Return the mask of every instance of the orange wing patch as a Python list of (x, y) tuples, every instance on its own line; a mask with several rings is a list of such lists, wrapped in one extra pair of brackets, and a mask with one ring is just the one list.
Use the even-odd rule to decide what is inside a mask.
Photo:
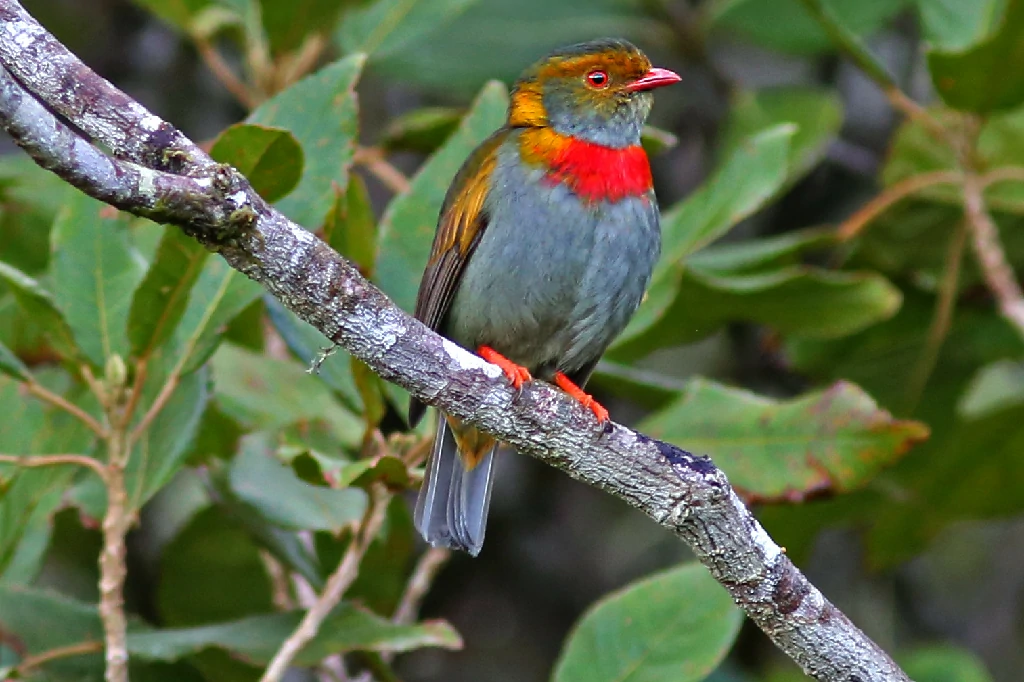
[(488, 149), (473, 169), (468, 169), (464, 177), (455, 179), (455, 192), (448, 198), (447, 205), (440, 219), (437, 238), (432, 251), (430, 262), (434, 262), (457, 245), (460, 257), (465, 257), (478, 235), (479, 226), (478, 221), (488, 194), (489, 180), (497, 164), (497, 154)]

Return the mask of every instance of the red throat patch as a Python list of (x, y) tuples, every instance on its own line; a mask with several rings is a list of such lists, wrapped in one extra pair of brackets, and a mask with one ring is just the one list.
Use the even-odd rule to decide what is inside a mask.
[(642, 147), (638, 145), (619, 149), (611, 148), (558, 134), (549, 128), (534, 128), (523, 132), (521, 140), (521, 150), (524, 160), (543, 163), (548, 169), (547, 180), (552, 184), (564, 183), (583, 200), (588, 202), (605, 201), (615, 202), (628, 197), (644, 196), (652, 187), (652, 176), (647, 156)]

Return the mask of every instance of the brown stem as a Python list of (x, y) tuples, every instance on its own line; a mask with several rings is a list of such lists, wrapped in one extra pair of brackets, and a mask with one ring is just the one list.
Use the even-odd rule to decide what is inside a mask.
[(247, 110), (254, 109), (258, 102), (256, 97), (247, 86), (234, 72), (211, 42), (210, 40), (204, 37), (194, 37), (194, 42), (198, 53), (204, 62), (217, 79), (234, 98)]
[(278, 68), (278, 81), (277, 86), (279, 90), (283, 90), (310, 72), (316, 65), (329, 43), (323, 34), (316, 33), (306, 37), (303, 43), (295, 54), (284, 60)]
[(984, 189), (992, 185), (999, 183), (1012, 181), (1017, 182), (1024, 182), (1024, 167), (1014, 166), (1007, 166), (993, 169), (985, 173), (981, 177), (981, 181)]
[(107, 471), (103, 463), (89, 456), (69, 454), (45, 455), (22, 455), (0, 454), (0, 462), (8, 463), (27, 468), (66, 465), (82, 466), (91, 470), (105, 481), (107, 476)]
[(358, 575), (361, 560), (383, 523), (391, 496), (383, 486), (377, 485), (371, 493), (371, 506), (355, 534), (338, 567), (328, 580), (322, 593), (307, 612), (297, 628), (285, 641), (275, 655), (262, 677), (260, 682), (278, 682), (301, 649), (316, 636), (323, 621), (341, 600), (345, 592)]
[(131, 523), (125, 479), (125, 470), (130, 449), (122, 429), (114, 429), (108, 439), (108, 462), (106, 469), (107, 509), (102, 523), (103, 545), (99, 561), (100, 569), (99, 591), (100, 595), (99, 610), (104, 629), (105, 643), (105, 682), (128, 682), (128, 656), (126, 638), (127, 623), (124, 608), (123, 589), (127, 573), (126, 560), (126, 537)]
[(16, 668), (21, 676), (26, 676), (35, 669), (55, 660), (100, 652), (104, 646), (102, 642), (96, 641), (87, 641), (73, 644), (48, 650), (35, 655), (24, 658)]
[(451, 554), (447, 548), (429, 547), (419, 559), (392, 618), (395, 623), (402, 624), (410, 624), (416, 620), (422, 600), (429, 590), (435, 578), (450, 558)]
[(950, 330), (954, 311), (962, 261), (966, 244), (967, 228), (961, 223), (951, 235), (945, 261), (945, 272), (939, 288), (933, 316), (924, 349), (909, 383), (906, 396), (906, 414), (913, 413), (935, 368), (943, 344)]
[(180, 380), (180, 366), (175, 368), (165, 382), (156, 398), (139, 423), (132, 432), (128, 441), (129, 447), (135, 444), (138, 440), (146, 431), (173, 395), (177, 387)]
[(375, 147), (360, 147), (356, 152), (354, 161), (365, 168), (383, 184), (394, 193), (399, 194), (407, 192), (410, 186), (409, 179), (386, 159), (383, 151)]
[(74, 416), (97, 435), (102, 438), (106, 436), (107, 431), (105, 427), (80, 407), (70, 402), (61, 396), (50, 391), (40, 384), (34, 381), (29, 381), (24, 385), (30, 394)]
[(962, 175), (955, 171), (935, 171), (909, 177), (887, 188), (852, 215), (838, 228), (837, 233), (839, 239), (846, 241), (855, 237), (862, 231), (864, 227), (898, 202), (925, 189), (942, 184), (956, 184), (962, 181)]
[(965, 211), (973, 248), (977, 257), (983, 276), (990, 290), (996, 298), (1001, 313), (1024, 337), (1024, 294), (1007, 259), (999, 237), (997, 226), (986, 208), (983, 195), (983, 184), (981, 178), (972, 172), (968, 172), (963, 179), (963, 191)]

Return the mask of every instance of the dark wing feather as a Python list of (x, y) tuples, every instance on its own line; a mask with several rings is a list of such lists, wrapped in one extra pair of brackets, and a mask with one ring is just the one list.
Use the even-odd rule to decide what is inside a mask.
[[(509, 129), (501, 129), (484, 141), (468, 158), (454, 179), (443, 204), (430, 256), (419, 288), (414, 316), (435, 331), (439, 329), (450, 307), (465, 265), (487, 226), (488, 217), (484, 208), (490, 184), (490, 177), (496, 165), (498, 149), (508, 136)], [(425, 411), (425, 405), (414, 399), (410, 402), (409, 423), (415, 426)]]

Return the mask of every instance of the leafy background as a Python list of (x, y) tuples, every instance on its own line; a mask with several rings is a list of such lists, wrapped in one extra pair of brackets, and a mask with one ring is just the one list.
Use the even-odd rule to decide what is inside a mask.
[[(257, 190), (356, 263), (402, 306), (410, 310), (444, 191), (467, 152), (503, 121), (509, 83), (524, 66), (557, 45), (605, 35), (632, 37), (661, 65), (683, 73), (684, 85), (660, 91), (648, 135), (664, 226), (664, 256), (642, 309), (599, 367), (591, 385), (617, 418), (715, 460), (812, 580), (921, 682), (1017, 681), (1024, 666), (1024, 523), (1024, 378), (1022, 333), (1002, 317), (968, 243), (958, 182), (935, 180), (910, 193), (906, 183), (962, 168), (953, 146), (897, 113), (878, 83), (885, 73), (969, 149), (974, 171), (1002, 173), (985, 194), (1011, 266), (1024, 267), (1022, 178), (1024, 0), (709, 0), (522, 0), (102, 0), (31, 0), (24, 5), (91, 66), (251, 177)], [(479, 559), (451, 557), (422, 605), (425, 621), (401, 622), (394, 614), (421, 548), (408, 517), (425, 432), (401, 435), (405, 396), (338, 352), (315, 378), (303, 373), (325, 339), (180, 233), (106, 210), (39, 169), (11, 146), (0, 168), (0, 452), (21, 455), (75, 452), (103, 458), (102, 445), (82, 423), (40, 396), (60, 396), (99, 420), (102, 402), (87, 380), (126, 374), (139, 388), (140, 421), (124, 484), (139, 522), (129, 537), (128, 601), (133, 680), (253, 680), (298, 620), (303, 585), (318, 590), (349, 542), (345, 529), (363, 516), (375, 480), (397, 492), (357, 582), (297, 663), (309, 666), (342, 653), (354, 679), (788, 681), (802, 677), (735, 608), (677, 540), (616, 501), (523, 457), (502, 461), (485, 550)], [(44, 679), (101, 679), (96, 580), (105, 490), (90, 471), (0, 463), (0, 671)], [(86, 650), (38, 667), (25, 664), (35, 655), (85, 642)], [(868, 221), (862, 209), (873, 200), (887, 205)]]

